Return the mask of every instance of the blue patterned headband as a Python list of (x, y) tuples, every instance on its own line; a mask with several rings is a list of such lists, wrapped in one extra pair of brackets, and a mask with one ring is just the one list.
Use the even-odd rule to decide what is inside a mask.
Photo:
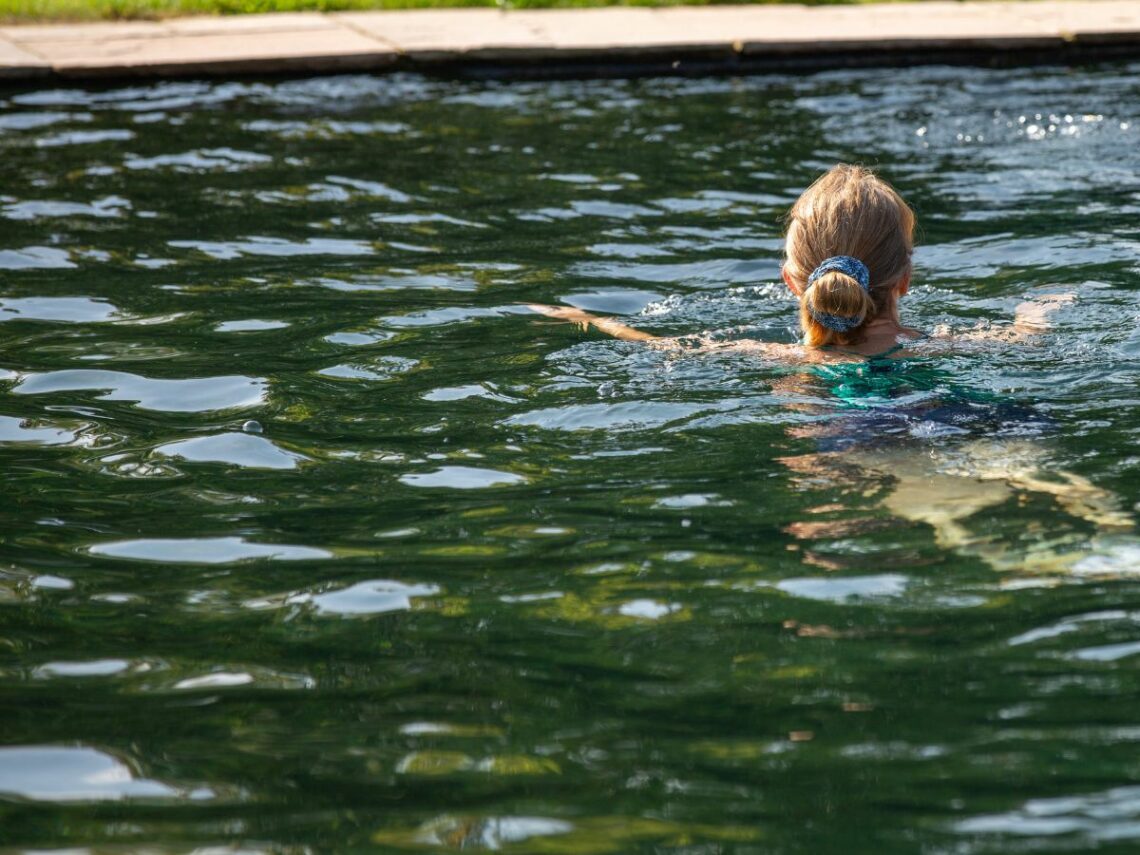
[[(808, 278), (808, 290), (812, 287), (817, 280), (827, 273), (832, 271), (844, 273), (857, 281), (864, 290), (870, 293), (870, 272), (866, 265), (856, 257), (840, 255), (825, 259), (812, 273)], [(858, 327), (863, 320), (853, 317), (847, 317), (815, 311), (809, 302), (805, 305), (811, 317), (825, 327), (837, 332), (848, 332)]]
[(825, 259), (812, 273), (808, 278), (808, 287), (812, 286), (817, 280), (827, 273), (834, 271), (843, 273), (855, 279), (865, 291), (870, 292), (870, 272), (866, 265), (858, 259), (851, 256), (841, 255)]

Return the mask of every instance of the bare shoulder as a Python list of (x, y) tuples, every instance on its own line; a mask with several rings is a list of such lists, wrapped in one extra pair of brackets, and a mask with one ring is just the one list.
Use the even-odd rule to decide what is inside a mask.
[(704, 353), (730, 353), (755, 356), (771, 361), (790, 364), (809, 362), (826, 361), (826, 355), (816, 349), (797, 344), (791, 344), (744, 339), (733, 341), (716, 341), (704, 336), (693, 338), (693, 346), (688, 348), (691, 352)]

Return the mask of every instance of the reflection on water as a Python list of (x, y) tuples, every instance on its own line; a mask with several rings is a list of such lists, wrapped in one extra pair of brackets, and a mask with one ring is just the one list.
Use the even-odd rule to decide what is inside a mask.
[(12, 796), (36, 802), (89, 802), (131, 800), (177, 799), (210, 800), (215, 794), (207, 788), (181, 790), (164, 783), (136, 776), (128, 765), (109, 754), (87, 747), (26, 746), (0, 748), (0, 796)]
[[(745, 79), (462, 84), (401, 76), (1, 92), (0, 441), (6, 500), (0, 508), (0, 841), (19, 850), (164, 851), (861, 852), (1131, 851), (1137, 844), (1135, 664), (1140, 653), (1137, 415), (1138, 66), (1011, 71), (926, 68)], [(791, 341), (795, 307), (779, 280), (781, 218), (802, 187), (838, 159), (877, 164), (915, 206), (923, 231), (907, 319), (923, 328), (999, 323), (1027, 293), (1073, 291), (1053, 334), (1025, 346), (919, 355), (890, 377), (810, 374), (743, 353), (660, 352), (533, 316), (522, 304), (542, 300), (620, 316), (653, 333)]]

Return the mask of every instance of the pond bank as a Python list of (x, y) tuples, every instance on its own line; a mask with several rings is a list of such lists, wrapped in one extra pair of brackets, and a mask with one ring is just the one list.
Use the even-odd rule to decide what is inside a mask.
[(169, 21), (8, 26), (0, 28), (0, 80), (33, 82), (38, 79), (74, 80), (324, 73), (407, 70), (467, 77), (562, 77), (732, 73), (877, 65), (881, 66), (941, 63), (1004, 64), (1075, 62), (1140, 55), (1140, 5), (1133, 0), (1043, 2), (926, 2), (847, 6), (787, 6), (626, 7), (504, 11), (478, 8), (350, 13), (310, 13), (174, 19)]

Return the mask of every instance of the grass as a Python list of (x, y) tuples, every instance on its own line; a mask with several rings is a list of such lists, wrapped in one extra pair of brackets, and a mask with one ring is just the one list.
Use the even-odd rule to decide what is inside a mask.
[[(758, 2), (754, 0), (480, 0), (479, 0), (0, 0), (0, 21), (12, 23), (37, 22), (114, 20), (151, 20), (187, 15), (242, 14), (275, 12), (326, 11), (469, 6), (523, 8), (607, 6), (612, 5), (700, 5), (711, 2)], [(860, 2), (863, 0), (806, 0), (810, 3)], [(800, 2), (804, 0), (757, 0), (771, 3)]]

